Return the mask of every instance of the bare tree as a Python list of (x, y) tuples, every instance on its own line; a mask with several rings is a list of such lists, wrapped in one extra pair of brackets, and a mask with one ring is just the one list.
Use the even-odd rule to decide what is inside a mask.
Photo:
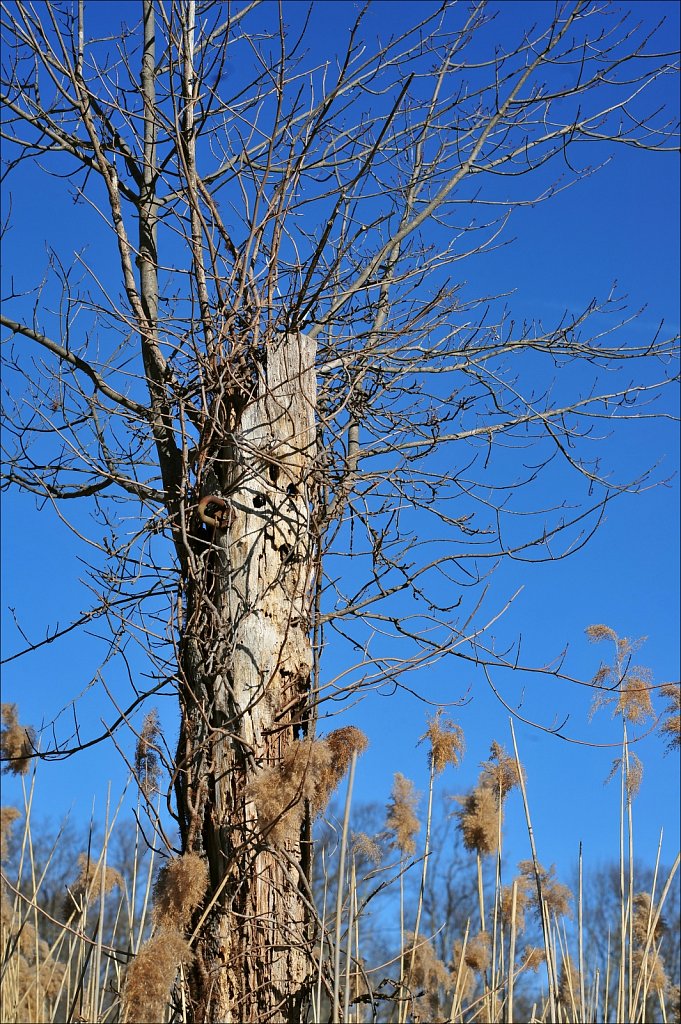
[[(348, 35), (322, 55), (306, 44), (307, 16), (301, 5), (142, 0), (139, 25), (120, 24), (131, 6), (78, 3), (2, 5), (5, 175), (56, 175), (73, 201), (71, 238), (54, 238), (43, 283), (29, 296), (19, 280), (4, 303), (6, 486), (33, 492), (66, 519), (73, 504), (86, 503), (94, 518), (85, 537), (82, 513), (73, 529), (91, 546), (95, 602), (78, 624), (99, 620), (110, 636), (109, 657), (141, 644), (154, 682), (115, 714), (103, 736), (61, 735), (41, 756), (62, 756), (114, 734), (154, 692), (175, 690), (181, 718), (179, 746), (172, 756), (159, 745), (173, 783), (167, 799), (179, 826), (182, 851), (207, 857), (211, 882), (198, 924), (191, 1013), (197, 1021), (305, 1020), (315, 947), (309, 885), (310, 820), (360, 744), (355, 732), (332, 733), (320, 756), (314, 725), (321, 703), (399, 679), (450, 654), (494, 667), (512, 667), (517, 656), (493, 651), (479, 607), (492, 570), (505, 560), (553, 560), (579, 548), (593, 532), (609, 497), (642, 481), (607, 479), (587, 438), (595, 425), (656, 414), (647, 405), (667, 383), (676, 342), (659, 332), (637, 345), (616, 330), (622, 319), (615, 296), (565, 314), (554, 326), (516, 322), (491, 294), (467, 299), (459, 286), (463, 262), (496, 243), (513, 208), (545, 200), (579, 176), (580, 144), (672, 150), (677, 126), (660, 105), (659, 85), (677, 67), (649, 34), (596, 1), (536, 6), (537, 21), (508, 52), (494, 45), (493, 10), (483, 5), (415, 4), (408, 27), (377, 42), (373, 11), (346, 7)], [(541, 479), (559, 463), (572, 504), (546, 509)], [(333, 680), (321, 666), (328, 645), (336, 645), (347, 667)], [(91, 233), (96, 257), (72, 242)]]

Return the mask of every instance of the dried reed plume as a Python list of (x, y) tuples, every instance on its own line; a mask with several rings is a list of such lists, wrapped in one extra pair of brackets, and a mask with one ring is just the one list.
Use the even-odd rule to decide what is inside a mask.
[(31, 727), (21, 726), (18, 721), (16, 704), (4, 703), (0, 707), (0, 759), (6, 762), (2, 770), (11, 774), (20, 775), (26, 774), (30, 766), (31, 758), (35, 751), (35, 732)]
[[(625, 779), (627, 792), (631, 798), (635, 797), (640, 789), (642, 783), (644, 771), (643, 764), (637, 754), (632, 751), (628, 751), (628, 766)], [(621, 756), (614, 759), (609, 773), (605, 783), (610, 782), (620, 771), (623, 762)]]
[(659, 733), (667, 743), (665, 753), (681, 748), (681, 683), (666, 683), (660, 687), (660, 694), (668, 699), (664, 712), (666, 719), (659, 727)]
[(179, 857), (170, 858), (160, 869), (154, 889), (153, 902), (153, 915), (155, 923), (161, 928), (174, 929), (181, 932), (189, 926), (192, 914), (202, 901), (208, 885), (208, 868), (207, 861), (195, 853), (187, 853)]
[(122, 1021), (126, 1024), (146, 1024), (151, 1021), (164, 1021), (170, 991), (173, 985), (180, 964), (190, 965), (194, 958), (184, 937), (173, 929), (160, 929), (142, 948), (128, 968), (122, 994)]
[(412, 992), (421, 993), (415, 1001), (415, 1010), (424, 1020), (435, 1021), (443, 1018), (440, 1003), (441, 990), (451, 987), (451, 978), (446, 966), (437, 956), (431, 942), (419, 936), (414, 947), (415, 936), (407, 932), (405, 948), (403, 956), (406, 962), (414, 950), (413, 966), (410, 975)]
[(99, 896), (102, 890), (107, 894), (114, 886), (124, 889), (124, 882), (120, 872), (108, 867), (102, 873), (102, 866), (93, 861), (87, 854), (79, 854), (77, 862), (80, 870), (78, 876), (68, 889), (64, 901), (64, 912), (69, 918), (72, 914), (82, 912), (84, 905), (96, 896)]
[[(654, 910), (650, 894), (646, 892), (640, 892), (634, 896), (632, 920), (632, 935), (634, 942), (642, 946), (646, 944), (654, 916)], [(666, 923), (661, 916), (657, 921), (654, 932), (653, 940), (656, 944), (660, 942), (666, 930)]]
[[(46, 1009), (46, 1000), (54, 1001), (58, 997), (66, 969), (66, 965), (57, 960), (48, 943), (37, 934), (34, 926), (20, 916), (8, 897), (4, 885), (0, 891), (0, 947), (2, 951), (3, 997), (1, 1005), (8, 1018), (14, 1021), (32, 1021), (53, 1020), (53, 1014)], [(13, 823), (8, 820), (8, 828)], [(8, 812), (15, 808), (6, 808)]]
[[(517, 932), (521, 932), (525, 925), (525, 914), (530, 898), (531, 882), (526, 876), (522, 875), (516, 879), (516, 892), (515, 925)], [(510, 927), (512, 912), (512, 904), (513, 884), (502, 887), (500, 904), (502, 918)]]
[(581, 984), (579, 972), (571, 956), (567, 955), (563, 958), (558, 983), (557, 996), (559, 1002), (568, 1015), (574, 1015), (573, 1019), (577, 1021), (583, 1019), (580, 1010), (581, 1001), (580, 994)]
[(323, 743), (306, 739), (295, 742), (286, 753), (281, 765), (264, 769), (253, 779), (248, 788), (247, 795), (255, 803), (260, 828), (272, 842), (282, 846), (289, 842), (293, 843), (299, 835), (305, 813), (305, 798), (312, 802), (316, 794), (316, 781), (328, 770), (329, 750)]
[(8, 805), (0, 806), (0, 857), (2, 857), (3, 851), (11, 835), (14, 823), (21, 815), (21, 813), (18, 808)]
[(632, 959), (632, 965), (634, 977), (643, 974), (645, 978), (646, 988), (655, 992), (665, 991), (669, 983), (664, 961), (660, 953), (653, 948), (649, 949), (648, 954), (644, 957), (644, 949), (633, 950)]
[(330, 752), (330, 756), (328, 766), (319, 781), (319, 791), (315, 803), (316, 813), (321, 813), (326, 807), (334, 790), (340, 782), (350, 766), (353, 754), (359, 755), (365, 751), (368, 745), (368, 740), (365, 734), (355, 726), (348, 726), (332, 731), (329, 735), (319, 742), (325, 743)]
[(456, 796), (455, 799), (462, 805), (461, 809), (455, 812), (465, 848), (482, 856), (497, 852), (499, 837), (499, 816), (501, 812), (497, 796), (489, 786), (479, 784), (466, 796)]
[(428, 720), (428, 728), (421, 740), (428, 739), (431, 745), (430, 756), (433, 767), (436, 774), (440, 774), (449, 763), (455, 768), (459, 763), (465, 748), (465, 740), (462, 728), (450, 719), (443, 717), (442, 711), (438, 711), (433, 717)]
[(592, 717), (598, 709), (615, 703), (613, 716), (621, 715), (623, 720), (637, 725), (653, 715), (653, 708), (650, 694), (652, 689), (651, 674), (647, 668), (622, 663), (641, 646), (645, 638), (634, 641), (627, 638), (621, 638), (609, 627), (601, 625), (587, 627), (586, 634), (593, 643), (608, 640), (615, 643), (617, 654), (614, 665), (602, 665), (593, 678), (593, 684), (605, 690), (595, 695), (590, 714)]
[(349, 726), (334, 731), (322, 740), (306, 739), (294, 742), (287, 751), (280, 765), (263, 769), (249, 785), (247, 795), (255, 803), (260, 828), (270, 840), (280, 845), (297, 841), (305, 815), (305, 799), (309, 802), (311, 813), (315, 816), (323, 812), (334, 790), (349, 767), (354, 753), (361, 754), (369, 744), (366, 737), (357, 727)]
[(650, 670), (640, 666), (632, 667), (631, 673), (620, 679), (618, 672), (603, 665), (594, 678), (594, 683), (603, 684), (609, 681), (613, 684), (594, 696), (590, 713), (590, 718), (601, 708), (614, 704), (613, 717), (620, 714), (624, 720), (633, 724), (639, 724), (654, 714), (651, 697), (652, 684)]
[(383, 852), (376, 838), (370, 836), (365, 832), (353, 834), (353, 842), (352, 849), (356, 856), (377, 865), (383, 860)]
[(541, 889), (541, 895), (546, 905), (549, 916), (562, 917), (560, 916), (572, 917), (572, 912), (570, 906), (570, 902), (573, 898), (571, 890), (565, 885), (559, 882), (555, 876), (555, 864), (547, 870), (538, 863), (536, 873), (533, 860), (525, 860), (518, 864), (519, 873), (526, 878), (530, 884), (529, 889), (529, 902), (539, 914), (541, 919), (539, 899), (537, 885), (537, 875)]
[(208, 885), (208, 865), (198, 854), (188, 853), (170, 860), (161, 870), (154, 888), (153, 919), (159, 929), (153, 937), (146, 942), (128, 968), (122, 992), (122, 1019), (125, 1024), (137, 1024), (164, 1019), (170, 992), (180, 964), (191, 965), (194, 957), (183, 934), (190, 924), (192, 915), (203, 899)]
[(637, 666), (622, 682), (619, 693), (614, 715), (621, 714), (623, 719), (634, 724), (638, 724), (653, 716), (653, 708), (650, 694), (651, 688), (651, 678), (649, 670)]
[(522, 957), (522, 964), (525, 968), (536, 972), (546, 959), (546, 948), (530, 946), (525, 947)]
[(477, 973), (481, 973), (485, 971), (490, 963), (490, 932), (480, 932), (467, 942), (466, 949), (464, 955), (464, 961), (469, 968)]
[(160, 736), (160, 726), (156, 709), (152, 709), (144, 719), (143, 726), (136, 746), (134, 764), (140, 787), (145, 796), (149, 797), (158, 790), (160, 771), (159, 755), (157, 747)]
[(585, 629), (585, 633), (590, 641), (596, 643), (606, 640), (610, 640), (616, 644), (619, 640), (618, 636), (614, 630), (607, 626), (602, 624), (595, 624), (589, 626)]
[(495, 793), (499, 794), (503, 801), (511, 790), (520, 784), (520, 777), (518, 763), (515, 757), (508, 754), (503, 746), (493, 740), (490, 750), (490, 757), (488, 761), (481, 763), (482, 772), (479, 783), (490, 787)]
[(475, 986), (475, 974), (483, 972), (490, 963), (489, 936), (485, 931), (475, 936), (466, 943), (465, 949), (462, 941), (458, 939), (454, 942), (451, 965), (450, 964), (452, 983), (456, 984), (458, 979), (457, 990), (461, 999), (464, 1000), (470, 996)]
[(420, 829), (420, 823), (415, 812), (420, 796), (415, 792), (413, 782), (398, 772), (394, 774), (393, 786), (390, 801), (387, 807), (386, 830), (393, 834), (392, 845), (398, 849), (403, 855), (412, 855), (416, 848), (415, 837)]

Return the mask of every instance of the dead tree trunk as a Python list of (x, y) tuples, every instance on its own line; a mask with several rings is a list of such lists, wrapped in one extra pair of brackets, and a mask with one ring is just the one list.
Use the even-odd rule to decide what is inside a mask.
[(315, 344), (304, 334), (273, 334), (257, 361), (249, 354), (240, 364), (249, 380), (250, 394), (243, 380), (216, 404), (203, 479), (219, 485), (222, 493), (203, 494), (204, 521), (211, 520), (197, 560), (203, 571), (188, 583), (182, 657), (184, 720), (178, 759), (178, 799), (184, 848), (208, 855), (214, 905), (203, 925), (197, 945), (197, 1019), (225, 1022), (303, 1021), (310, 976), (310, 922), (303, 864), (308, 858), (303, 834), (281, 848), (263, 834), (247, 789), (259, 769), (279, 765), (291, 742), (307, 734), (311, 657), (309, 602), (314, 558), (310, 532), (311, 480), (315, 442)]

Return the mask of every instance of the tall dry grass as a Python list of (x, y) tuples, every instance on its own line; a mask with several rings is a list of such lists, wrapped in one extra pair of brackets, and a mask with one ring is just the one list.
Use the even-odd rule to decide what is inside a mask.
[[(604, 627), (593, 627), (590, 639), (614, 644), (613, 662), (599, 668), (597, 708), (610, 707), (622, 725), (622, 746), (612, 770), (619, 781), (619, 833), (612, 838), (619, 866), (618, 919), (603, 960), (586, 960), (588, 916), (581, 849), (574, 893), (543, 863), (532, 810), (532, 780), (526, 774), (511, 720), (507, 748), (495, 740), (472, 790), (457, 797), (453, 818), (476, 879), (477, 905), (444, 955), (437, 931), (425, 930), (424, 896), (431, 881), (434, 799), (446, 766), (457, 767), (465, 751), (462, 728), (439, 714), (430, 720), (424, 738), (430, 771), (423, 820), (412, 781), (397, 773), (382, 829), (374, 836), (353, 833), (353, 780), (365, 741), (359, 730), (338, 730), (325, 740), (301, 742), (281, 768), (264, 773), (251, 792), (265, 839), (280, 848), (300, 822), (306, 798), (318, 813), (341, 778), (347, 777), (344, 810), (334, 851), (323, 850), (317, 921), (316, 972), (310, 1020), (336, 1024), (457, 1022), (590, 1024), (679, 1020), (678, 995), (664, 959), (664, 912), (680, 859), (663, 875), (659, 849), (650, 887), (639, 889), (635, 864), (635, 801), (643, 766), (631, 746), (630, 731), (652, 714), (651, 682), (643, 670), (629, 668), (633, 646)], [(12, 873), (3, 862), (0, 923), (1, 1019), (4, 1024), (23, 1022), (183, 1022), (191, 1019), (186, 973), (193, 957), (191, 925), (204, 898), (208, 878), (200, 856), (168, 857), (166, 851), (148, 850), (138, 829), (124, 873), (112, 868), (112, 843), (122, 807), (106, 808), (101, 842), (90, 839), (77, 859), (59, 911), (48, 910), (44, 896), (52, 871), (61, 859), (60, 834), (47, 857), (39, 859), (32, 812), (37, 775), (29, 775), (31, 733), (19, 725), (15, 707), (3, 708), (3, 748), (12, 751), (11, 770), (22, 779), (23, 806), (2, 808), (3, 851), (14, 850)], [(511, 872), (504, 852), (506, 799), (513, 790), (519, 791), (530, 855)], [(678, 687), (667, 684), (662, 692), (669, 705), (660, 732), (669, 746), (678, 746)], [(149, 722), (140, 756), (147, 795), (155, 790), (154, 721)], [(381, 932), (385, 957), (373, 956)], [(415, 901), (405, 896), (411, 878)]]

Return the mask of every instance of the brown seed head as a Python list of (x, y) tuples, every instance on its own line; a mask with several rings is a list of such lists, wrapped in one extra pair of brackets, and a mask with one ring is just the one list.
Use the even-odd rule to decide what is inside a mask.
[(460, 999), (463, 1001), (469, 998), (475, 986), (475, 976), (473, 970), (467, 965), (466, 961), (468, 942), (465, 951), (461, 940), (456, 940), (453, 945), (452, 956), (450, 967), (451, 985), (455, 986)]
[(546, 958), (546, 954), (545, 949), (538, 947), (526, 946), (522, 958), (522, 962), (525, 967), (536, 972)]
[(306, 739), (294, 742), (287, 751), (280, 765), (263, 769), (249, 784), (247, 795), (255, 803), (260, 827), (270, 840), (280, 845), (297, 841), (305, 814), (305, 800), (309, 801), (311, 813), (315, 815), (324, 812), (333, 791), (344, 775), (351, 761), (353, 753), (361, 753), (368, 744), (366, 736), (356, 727), (345, 727), (329, 734), (325, 739), (317, 740)]
[(454, 798), (463, 806), (455, 814), (466, 849), (482, 855), (492, 854), (497, 851), (499, 838), (501, 809), (496, 795), (489, 786), (480, 784), (467, 795)]
[(15, 821), (21, 816), (21, 812), (14, 806), (4, 805), (0, 807), (0, 858), (3, 856), (3, 852), (10, 837), (13, 827)]
[(260, 827), (270, 841), (282, 845), (295, 842), (299, 835), (305, 813), (305, 798), (313, 802), (315, 795), (315, 782), (327, 768), (331, 753), (323, 742), (306, 739), (292, 744), (280, 765), (263, 769), (250, 783), (246, 794), (255, 802)]
[(489, 967), (490, 959), (490, 934), (487, 932), (480, 932), (475, 936), (468, 940), (464, 956), (465, 963), (470, 969), (477, 973), (481, 973)]
[(160, 736), (160, 726), (156, 709), (152, 709), (145, 718), (143, 725), (136, 747), (134, 763), (137, 777), (144, 796), (149, 797), (158, 790), (160, 771), (159, 755), (157, 749)]
[(208, 868), (207, 861), (195, 853), (188, 853), (169, 859), (160, 869), (154, 889), (153, 914), (155, 923), (164, 929), (174, 929), (181, 932), (188, 928), (194, 911), (202, 902), (208, 886)]
[(408, 986), (412, 991), (423, 991), (423, 995), (416, 1001), (417, 1012), (428, 1015), (422, 1018), (435, 1021), (440, 1018), (440, 989), (448, 987), (450, 981), (449, 974), (445, 966), (437, 956), (431, 942), (421, 936), (417, 938), (415, 948), (413, 934), (407, 933), (407, 941), (403, 954), (404, 962), (408, 967), (411, 963), (412, 949), (414, 950), (414, 960)]
[(641, 641), (633, 641), (632, 639), (624, 637), (617, 637), (617, 653), (620, 660), (626, 657), (636, 649), (640, 645)]
[(614, 714), (621, 714), (626, 721), (637, 724), (654, 715), (650, 693), (651, 683), (649, 671), (637, 666), (623, 681), (619, 690), (617, 703)]
[(114, 886), (124, 890), (124, 882), (120, 873), (114, 869), (107, 867), (102, 873), (102, 867), (84, 853), (78, 856), (77, 862), (80, 870), (78, 875), (68, 890), (64, 900), (64, 913), (69, 917), (74, 913), (82, 911), (84, 904), (99, 896), (102, 890), (108, 894)]
[[(515, 926), (517, 932), (521, 932), (525, 925), (525, 911), (530, 900), (530, 880), (525, 876), (521, 875), (516, 880), (516, 893)], [(513, 886), (509, 885), (502, 888), (501, 899), (501, 913), (505, 923), (510, 927), (512, 916), (512, 904)]]
[[(580, 1007), (581, 1003), (580, 991), (581, 985), (579, 972), (571, 956), (567, 955), (563, 959), (559, 979), (557, 995), (560, 1003), (572, 1017), (573, 1009)], [(581, 1019), (581, 1014), (578, 1013), (576, 1019)]]
[(503, 746), (493, 741), (490, 751), (490, 759), (482, 764), (481, 784), (489, 786), (494, 792), (499, 794), (502, 800), (506, 797), (511, 790), (520, 784), (520, 775), (516, 758), (508, 754)]
[(365, 734), (359, 729), (353, 726), (349, 726), (332, 731), (322, 742), (326, 744), (330, 755), (326, 761), (318, 781), (318, 795), (315, 803), (318, 814), (322, 812), (326, 807), (333, 792), (349, 768), (353, 754), (359, 755), (365, 751), (368, 745), (368, 740)]
[(4, 762), (2, 770), (10, 774), (25, 775), (29, 769), (32, 755), (35, 751), (35, 733), (33, 728), (19, 725), (16, 704), (4, 703), (0, 707), (0, 757)]
[(144, 1024), (148, 1022), (165, 1020), (170, 993), (180, 963), (191, 964), (194, 958), (185, 939), (175, 930), (160, 929), (143, 947), (128, 968), (122, 992), (122, 1019), (125, 1024)]
[(443, 712), (439, 711), (429, 720), (428, 728), (421, 740), (428, 739), (431, 747), (430, 758), (436, 774), (440, 774), (449, 763), (455, 768), (459, 763), (465, 748), (465, 740), (462, 728), (450, 719), (443, 716)]
[[(639, 791), (641, 786), (644, 772), (643, 764), (637, 754), (630, 750), (628, 757), (628, 766), (625, 779), (627, 792), (631, 798), (635, 797)], [(606, 783), (610, 782), (620, 771), (623, 763), (621, 757), (617, 757), (613, 761)]]
[(647, 957), (644, 958), (644, 948), (638, 948), (633, 951), (632, 960), (633, 976), (635, 980), (640, 975), (644, 975), (646, 982), (646, 987), (653, 992), (665, 991), (668, 985), (668, 979), (663, 958), (658, 951), (653, 948), (649, 949)]
[(605, 686), (613, 681), (613, 676), (615, 675), (611, 666), (602, 664), (592, 678), (592, 684), (596, 687), (601, 687)]
[(590, 641), (596, 643), (607, 640), (617, 643), (619, 638), (614, 630), (607, 626), (602, 624), (595, 624), (587, 627), (585, 631), (586, 635)]
[(391, 843), (404, 855), (412, 855), (416, 850), (415, 837), (420, 829), (420, 824), (415, 812), (420, 796), (415, 792), (413, 782), (398, 772), (394, 776), (394, 782), (390, 801), (387, 808), (386, 828), (394, 837)]
[[(652, 925), (655, 909), (652, 905), (651, 897), (648, 892), (641, 892), (634, 896), (632, 920), (632, 935), (635, 942), (645, 947)], [(666, 930), (665, 920), (660, 916), (655, 927), (653, 940), (656, 944), (660, 942)]]
[(667, 1017), (669, 1024), (681, 1024), (681, 986), (677, 984), (668, 987), (667, 994), (667, 1000), (668, 1004)]
[(541, 888), (541, 894), (546, 905), (549, 916), (562, 917), (560, 916), (572, 917), (570, 902), (573, 897), (569, 888), (557, 880), (555, 876), (555, 864), (547, 870), (538, 863), (536, 874), (532, 859), (519, 862), (518, 867), (520, 874), (528, 879), (529, 902), (540, 915), (541, 920), (539, 900), (537, 888), (537, 874)]
[(383, 854), (380, 846), (376, 839), (363, 832), (353, 834), (353, 850), (357, 856), (376, 865), (382, 861)]
[(666, 753), (681, 747), (681, 683), (666, 683), (660, 687), (660, 694), (668, 699), (664, 712), (666, 718), (659, 727), (659, 732), (666, 742)]

